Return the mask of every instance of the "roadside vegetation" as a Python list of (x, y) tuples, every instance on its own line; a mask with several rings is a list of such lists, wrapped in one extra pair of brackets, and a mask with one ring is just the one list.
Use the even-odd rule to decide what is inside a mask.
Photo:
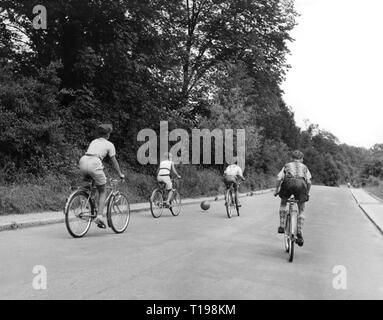
[(370, 150), (370, 154), (367, 161), (363, 165), (361, 173), (361, 177), (359, 185), (364, 188), (371, 193), (375, 195), (381, 199), (383, 199), (383, 144), (377, 144)]
[[(95, 126), (101, 122), (111, 122), (115, 128), (111, 138), (128, 178), (127, 192), (132, 202), (146, 201), (155, 184), (154, 175), (156, 168), (152, 166), (142, 166), (137, 161), (137, 133), (148, 127), (158, 132), (161, 119), (169, 122), (169, 128), (246, 129), (246, 171), (247, 181), (242, 187), (244, 191), (272, 187), (274, 177), (295, 149), (301, 149), (316, 184), (335, 186), (349, 181), (356, 185), (368, 184), (370, 174), (366, 177), (364, 164), (372, 162), (374, 151), (341, 144), (335, 136), (316, 125), (308, 123), (304, 129), (297, 127), (292, 110), (283, 100), (280, 86), (289, 67), (286, 63), (290, 33), (296, 23), (296, 14), (292, 0), (212, 1), (163, 1), (113, 0), (97, 1), (57, 0), (39, 1), (47, 7), (48, 30), (33, 29), (33, 1), (3, 0), (0, 8), (0, 214), (21, 213), (46, 210), (60, 210), (72, 186), (79, 185), (77, 163), (92, 138)], [(181, 192), (187, 197), (221, 194), (223, 165), (181, 166), (180, 171), (183, 177)]]

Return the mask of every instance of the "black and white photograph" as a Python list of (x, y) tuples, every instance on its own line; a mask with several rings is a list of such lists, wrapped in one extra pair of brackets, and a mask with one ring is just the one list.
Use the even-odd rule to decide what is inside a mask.
[(139, 303), (137, 319), (227, 318), (244, 319), (244, 303), (268, 300), (383, 300), (383, 110), (382, 97), (383, 57), (383, 1), (375, 0), (0, 0), (0, 300), (121, 300)]

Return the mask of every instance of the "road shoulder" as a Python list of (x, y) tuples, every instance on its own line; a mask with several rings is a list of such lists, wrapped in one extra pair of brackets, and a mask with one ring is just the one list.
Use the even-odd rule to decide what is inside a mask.
[(365, 214), (380, 232), (383, 236), (383, 202), (378, 198), (369, 194), (369, 193), (362, 189), (350, 189), (351, 193), (358, 205)]
[[(64, 223), (64, 216), (63, 211), (51, 211), (49, 212), (34, 213), (24, 214), (2, 215), (0, 217), (0, 232), (3, 231), (15, 230), (19, 229), (60, 223)], [(182, 205), (189, 205), (198, 203), (204, 201), (223, 201), (223, 195), (215, 197), (205, 197), (186, 199), (182, 199)], [(147, 203), (139, 203), (131, 204), (131, 212), (139, 212), (146, 211), (150, 210), (150, 205), (147, 201)], [(262, 190), (256, 191), (240, 194), (240, 197), (244, 197), (258, 195), (271, 192), (275, 189), (266, 189)]]

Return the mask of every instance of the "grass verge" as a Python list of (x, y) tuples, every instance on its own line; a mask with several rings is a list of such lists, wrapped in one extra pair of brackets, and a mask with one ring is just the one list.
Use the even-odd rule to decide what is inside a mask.
[[(0, 185), (0, 215), (13, 214), (22, 214), (34, 212), (53, 211), (59, 211), (63, 209), (66, 199), (71, 192), (73, 186), (78, 186), (82, 184), (79, 174), (71, 177), (63, 176), (57, 176), (50, 174), (43, 178), (37, 179), (28, 179), (24, 181), (12, 184)], [(180, 182), (178, 188), (181, 194), (185, 198), (190, 198), (202, 196), (214, 196), (224, 193), (224, 185), (222, 181), (222, 174), (215, 170), (207, 169), (199, 169), (193, 166), (185, 166), (179, 167), (179, 172), (183, 179)], [(128, 170), (124, 170), (127, 177), (127, 183), (122, 185), (121, 189), (128, 197), (131, 203), (144, 202), (148, 200), (153, 189), (157, 186), (155, 176), (149, 175)], [(251, 190), (258, 190), (268, 188), (273, 185), (273, 178), (269, 176), (252, 174), (246, 177), (247, 181), (241, 185), (241, 192), (245, 192)]]

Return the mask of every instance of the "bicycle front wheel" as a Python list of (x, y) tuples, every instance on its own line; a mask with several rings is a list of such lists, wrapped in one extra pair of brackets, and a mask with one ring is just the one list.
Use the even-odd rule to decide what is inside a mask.
[(225, 202), (228, 219), (232, 217), (232, 196), (231, 191), (229, 188), (226, 192), (225, 198), (226, 204)]
[(109, 225), (115, 233), (120, 233), (124, 232), (127, 228), (129, 224), (130, 220), (130, 205), (127, 196), (123, 194), (119, 193), (114, 195), (109, 202), (107, 213), (108, 223)]
[(173, 198), (171, 202), (171, 206), (170, 210), (173, 215), (173, 216), (177, 216), (180, 214), (181, 208), (181, 197), (178, 191), (174, 191), (174, 193)]
[(162, 214), (164, 208), (164, 204), (163, 195), (160, 189), (155, 189), (152, 194), (150, 198), (150, 205), (152, 216), (155, 218), (159, 218)]
[(67, 229), (71, 236), (75, 238), (79, 238), (84, 236), (89, 230), (94, 212), (94, 205), (90, 198), (88, 193), (82, 191), (75, 193), (68, 198), (64, 211), (65, 215), (65, 221)]

